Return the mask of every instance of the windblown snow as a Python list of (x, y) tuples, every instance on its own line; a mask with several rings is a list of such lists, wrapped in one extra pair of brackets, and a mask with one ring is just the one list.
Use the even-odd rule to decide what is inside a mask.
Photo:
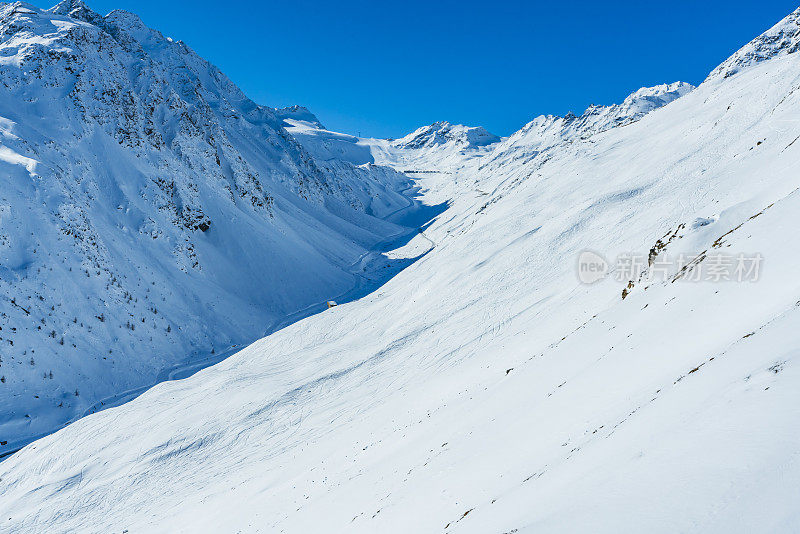
[[(118, 322), (142, 305), (159, 307), (133, 330), (94, 323), (81, 342), (130, 347), (106, 365), (155, 372), (142, 347), (187, 349), (191, 335), (173, 343), (164, 325), (195, 328), (218, 347), (247, 325), (291, 311), (288, 303), (352, 289), (354, 272), (365, 276), (351, 300), (288, 325), (218, 363), (184, 379), (162, 382), (126, 404), (86, 416), (0, 462), (0, 528), (15, 532), (382, 532), (506, 533), (541, 532), (793, 532), (800, 523), (800, 332), (800, 281), (796, 274), (800, 204), (800, 60), (783, 45), (765, 49), (760, 43), (782, 41), (800, 9), (742, 50), (762, 50), (759, 61), (736, 60), (695, 88), (681, 82), (638, 90), (619, 105), (590, 107), (582, 116), (539, 117), (505, 140), (474, 128), (437, 123), (397, 141), (359, 138), (329, 131), (304, 107), (273, 110), (256, 106), (182, 44), (157, 39), (121, 15), (90, 16), (74, 3), (46, 13), (20, 3), (4, 7), (3, 61), (2, 160), (10, 180), (0, 215), (7, 251), (3, 253), (4, 339), (16, 324), (15, 351), (32, 346), (65, 362), (77, 361), (67, 351), (39, 349), (63, 309), (101, 310)], [(0, 384), (0, 394), (20, 408), (45, 400), (11, 397), (30, 394), (43, 369), (4, 355), (0, 371), (17, 370), (23, 385)], [(104, 69), (73, 105), (68, 95), (99, 41), (127, 70)], [(741, 281), (723, 278), (720, 261), (739, 256), (762, 258), (760, 275)], [(121, 84), (109, 111), (131, 93), (131, 116), (95, 112), (105, 84)], [(593, 284), (581, 283), (578, 260), (587, 253), (609, 260), (608, 272)], [(29, 74), (53, 61), (73, 66), (60, 84)], [(211, 221), (207, 230), (191, 228), (172, 198)], [(632, 277), (612, 259), (629, 255), (643, 257), (642, 272)], [(61, 107), (33, 96), (22, 76), (34, 76), (37, 91), (61, 96)], [(137, 245), (146, 216), (161, 230), (147, 247)], [(130, 293), (101, 308), (98, 299), (115, 291), (110, 272)], [(668, 257), (690, 259), (659, 277), (654, 275)], [(82, 249), (60, 228), (85, 228)], [(178, 243), (192, 243), (201, 270), (193, 267)], [(235, 268), (241, 285), (226, 286), (221, 273)], [(156, 176), (175, 178), (167, 193), (152, 183)], [(136, 54), (159, 58), (141, 72)], [(83, 376), (119, 376), (88, 366)], [(150, 113), (146, 95), (165, 95)], [(166, 113), (171, 98), (184, 113)], [(260, 207), (248, 199), (272, 197)], [(265, 287), (256, 273), (274, 277)], [(166, 146), (147, 136), (151, 127)]]

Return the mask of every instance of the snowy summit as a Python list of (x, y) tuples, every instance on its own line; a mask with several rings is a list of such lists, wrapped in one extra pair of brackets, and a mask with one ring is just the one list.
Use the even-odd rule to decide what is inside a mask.
[(482, 127), (470, 127), (458, 124), (454, 125), (443, 120), (420, 128), (404, 137), (397, 140), (392, 144), (397, 147), (403, 149), (413, 149), (430, 148), (447, 144), (464, 149), (486, 146), (498, 142), (500, 138), (488, 132)]

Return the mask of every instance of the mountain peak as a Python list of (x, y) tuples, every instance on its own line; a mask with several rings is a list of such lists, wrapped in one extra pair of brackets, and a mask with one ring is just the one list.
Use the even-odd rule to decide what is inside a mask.
[(326, 129), (316, 116), (306, 107), (297, 105), (294, 105), (274, 110), (275, 115), (283, 121), (284, 125), (294, 126), (298, 122), (303, 123), (307, 126), (319, 129)]
[(736, 74), (743, 69), (774, 57), (789, 55), (800, 50), (800, 7), (799, 7), (771, 28), (754, 39), (740, 49), (710, 73), (706, 80), (718, 78), (727, 78)]
[(629, 94), (620, 104), (604, 105), (590, 105), (579, 117), (570, 111), (563, 117), (552, 115), (542, 115), (531, 121), (518, 131), (513, 134), (504, 142), (506, 147), (515, 146), (519, 149), (537, 152), (556, 146), (565, 141), (580, 139), (617, 127), (627, 125), (639, 120), (647, 114), (677, 99), (694, 90), (693, 85), (683, 82), (668, 83), (649, 87), (643, 87)]
[(52, 14), (64, 16), (94, 24), (96, 24), (103, 18), (92, 10), (81, 0), (63, 0), (46, 11)]
[(127, 11), (119, 9), (115, 9), (103, 18), (114, 23), (120, 25), (120, 24), (131, 27), (139, 27), (148, 28), (137, 14)]
[(611, 106), (611, 108), (616, 108), (623, 116), (630, 117), (634, 120), (638, 120), (642, 115), (665, 105), (678, 98), (692, 91), (695, 87), (689, 83), (677, 81), (673, 83), (641, 88), (627, 96), (621, 104), (617, 106)]
[(402, 148), (429, 148), (441, 145), (450, 144), (462, 148), (472, 148), (485, 146), (500, 141), (499, 137), (489, 132), (484, 127), (472, 127), (459, 124), (452, 124), (447, 121), (438, 121), (422, 127), (394, 142), (395, 146)]
[(50, 12), (54, 14), (65, 15), (69, 15), (69, 13), (77, 9), (89, 9), (87, 5), (80, 0), (63, 0), (48, 10)]
[(667, 95), (681, 95), (689, 92), (695, 88), (687, 82), (678, 81), (672, 83), (659, 85), (648, 87), (643, 87), (632, 93), (624, 100), (624, 103), (628, 103), (641, 100), (657, 100), (660, 102)]

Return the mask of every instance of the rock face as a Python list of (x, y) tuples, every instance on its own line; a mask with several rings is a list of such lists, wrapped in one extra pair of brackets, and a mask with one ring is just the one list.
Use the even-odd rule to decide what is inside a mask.
[(800, 7), (771, 28), (744, 46), (733, 55), (711, 72), (707, 79), (726, 78), (732, 76), (746, 68), (771, 58), (796, 53), (800, 48)]
[(258, 337), (276, 318), (347, 291), (355, 281), (347, 266), (373, 244), (400, 229), (370, 215), (409, 204), (399, 192), (407, 181), (394, 171), (361, 169), (343, 161), (339, 175), (320, 165), (283, 127), (284, 116), (311, 115), (301, 108), (277, 111), (251, 102), (226, 76), (183, 44), (145, 26), (136, 15), (119, 10), (102, 17), (77, 0), (67, 0), (46, 11), (21, 2), (0, 5), (0, 205), (0, 398), (0, 437), (10, 449), (18, 441), (54, 429), (103, 397), (153, 382), (161, 369)]

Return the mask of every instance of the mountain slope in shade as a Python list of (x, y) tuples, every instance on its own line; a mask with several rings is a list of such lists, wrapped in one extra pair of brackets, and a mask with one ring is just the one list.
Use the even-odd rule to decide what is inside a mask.
[(118, 10), (102, 17), (77, 0), (66, 0), (47, 12), (21, 2), (0, 5), (0, 171), (3, 175), (0, 208), (0, 454), (99, 406), (102, 399), (146, 386), (170, 374), (176, 366), (218, 357), (232, 345), (256, 339), (288, 316), (344, 294), (363, 283), (363, 273), (353, 268), (373, 247), (408, 230), (382, 218), (413, 205), (405, 193), (409, 180), (390, 169), (363, 168), (341, 161), (335, 169), (318, 163), (283, 127), (284, 116), (302, 114), (300, 109), (276, 111), (250, 101), (225, 75), (186, 46), (146, 27), (136, 15)]
[[(392, 254), (403, 258), (430, 251), (375, 292), (283, 329), (184, 381), (164, 383), (124, 406), (92, 415), (25, 448), (0, 464), (0, 517), (13, 532), (142, 531), (543, 533), (547, 532), (793, 532), (798, 524), (800, 405), (800, 286), (796, 229), (800, 221), (800, 147), (795, 126), (800, 116), (800, 65), (789, 55), (760, 62), (732, 77), (710, 79), (695, 90), (629, 124), (555, 143), (540, 159), (527, 159), (512, 146), (496, 154), (497, 167), (464, 165), (449, 179), (421, 174), (424, 199), (450, 197), (448, 210)], [(720, 273), (721, 262), (740, 254), (763, 256), (761, 273), (739, 282), (693, 275)], [(610, 275), (590, 286), (579, 282), (577, 260), (588, 249), (611, 261)], [(629, 277), (614, 258), (635, 253), (651, 276)], [(674, 259), (663, 278), (655, 275), (656, 260)], [(679, 256), (688, 254), (694, 267), (680, 268)]]

